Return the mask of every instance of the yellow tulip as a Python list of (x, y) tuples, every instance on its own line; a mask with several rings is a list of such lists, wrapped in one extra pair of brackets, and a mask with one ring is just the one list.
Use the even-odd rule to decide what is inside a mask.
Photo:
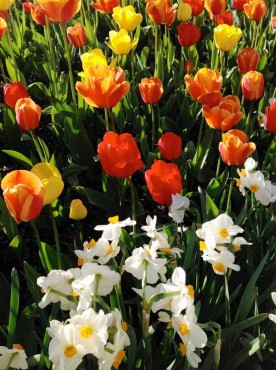
[(234, 26), (230, 26), (226, 24), (222, 24), (214, 28), (214, 37), (216, 46), (219, 50), (227, 52), (228, 51), (235, 46), (240, 39), (242, 35), (242, 32), (240, 28)]
[(39, 163), (34, 166), (31, 171), (34, 174), (41, 180), (45, 189), (45, 196), (43, 206), (51, 203), (57, 199), (61, 193), (64, 187), (64, 183), (62, 179), (61, 175), (58, 169), (53, 165), (49, 163), (43, 162), (45, 163)]
[(0, 11), (6, 11), (11, 7), (14, 2), (14, 0), (1, 0), (0, 3)]
[(117, 7), (113, 8), (113, 17), (117, 24), (119, 25), (120, 29), (124, 29), (130, 32), (134, 31), (139, 24), (141, 23), (142, 19), (142, 14), (138, 13), (136, 13), (134, 7), (130, 5), (129, 6), (121, 7)]
[(137, 44), (138, 40), (139, 39), (134, 39), (133, 42), (125, 29), (122, 29), (118, 32), (117, 32), (113, 30), (109, 32), (110, 43), (106, 44), (112, 49), (115, 54), (120, 55), (124, 55), (128, 54), (133, 47)]
[(95, 49), (94, 49), (81, 55), (81, 57), (83, 72), (80, 72), (79, 75), (85, 77), (85, 76), (87, 73), (90, 65), (95, 64), (99, 64), (107, 66), (108, 64), (106, 58), (101, 49), (97, 48)]
[(178, 7), (177, 13), (177, 17), (178, 21), (185, 22), (192, 16), (192, 7), (187, 3), (180, 3)]
[(82, 201), (79, 199), (73, 199), (70, 205), (70, 209), (69, 218), (73, 219), (74, 220), (79, 220), (84, 219), (87, 215), (87, 209), (84, 205)]

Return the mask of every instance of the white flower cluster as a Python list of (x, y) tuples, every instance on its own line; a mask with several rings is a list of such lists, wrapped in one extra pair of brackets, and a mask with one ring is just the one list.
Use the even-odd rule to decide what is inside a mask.
[[(147, 225), (141, 227), (151, 239), (149, 244), (135, 249), (130, 257), (125, 260), (125, 270), (136, 278), (143, 281), (146, 285), (140, 289), (133, 288), (136, 293), (142, 297), (142, 306), (145, 311), (150, 312), (159, 313), (159, 321), (165, 322), (178, 333), (181, 340), (179, 347), (182, 355), (187, 357), (187, 359), (194, 368), (197, 368), (201, 360), (196, 351), (199, 348), (203, 348), (207, 342), (207, 337), (205, 333), (197, 324), (197, 318), (195, 314), (194, 301), (194, 288), (190, 285), (186, 286), (186, 275), (184, 270), (179, 267), (175, 268), (171, 279), (167, 280), (165, 276), (167, 259), (158, 257), (158, 253), (175, 257), (180, 255), (181, 249), (174, 247), (170, 247), (166, 233), (162, 231), (157, 231), (156, 226), (157, 220), (156, 216), (152, 219), (149, 215), (146, 220)], [(155, 287), (147, 284), (157, 284), (160, 278), (161, 282)], [(182, 313), (185, 309), (185, 314)]]
[(257, 162), (252, 158), (248, 158), (244, 164), (244, 169), (240, 170), (238, 169), (237, 171), (240, 177), (237, 181), (237, 184), (242, 194), (245, 195), (245, 188), (250, 189), (253, 193), (257, 201), (266, 206), (271, 203), (276, 201), (276, 186), (272, 184), (270, 180), (265, 180), (264, 174), (260, 171), (254, 171), (257, 166)]
[(234, 224), (232, 218), (225, 214), (221, 214), (213, 220), (203, 223), (202, 228), (196, 231), (197, 236), (204, 241), (200, 241), (200, 250), (203, 251), (202, 257), (204, 261), (207, 261), (212, 264), (214, 272), (220, 275), (223, 275), (227, 272), (228, 268), (236, 271), (240, 271), (240, 265), (234, 264), (235, 260), (235, 255), (229, 249), (227, 245), (228, 244), (233, 246), (233, 252), (236, 252), (240, 250), (241, 245), (251, 245), (242, 237), (238, 237), (232, 238), (239, 233), (243, 233), (244, 230), (240, 227)]

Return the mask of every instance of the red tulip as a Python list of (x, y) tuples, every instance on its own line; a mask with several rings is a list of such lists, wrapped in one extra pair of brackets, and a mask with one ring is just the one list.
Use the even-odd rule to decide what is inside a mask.
[(14, 109), (17, 101), (18, 100), (22, 98), (25, 98), (29, 96), (27, 91), (22, 82), (12, 82), (5, 84), (3, 88), (4, 98), (5, 103), (11, 108)]
[(237, 56), (237, 60), (238, 68), (240, 73), (244, 74), (250, 71), (255, 71), (259, 62), (260, 58), (260, 57), (259, 53), (252, 47), (248, 47), (243, 49), (239, 52)]
[(226, 0), (205, 0), (205, 4), (204, 2), (205, 7), (209, 13), (211, 13), (214, 15), (218, 15), (222, 13), (226, 10), (227, 4)]
[(23, 2), (22, 4), (24, 12), (28, 14), (32, 13), (31, 12), (32, 3), (28, 2)]
[(201, 34), (201, 33), (197, 26), (196, 26), (191, 22), (187, 22), (189, 23), (182, 23), (177, 27), (178, 39), (180, 45), (188, 47), (193, 45), (197, 43), (200, 38)]
[(275, 134), (276, 132), (276, 99), (274, 99), (271, 105), (267, 107), (266, 108), (265, 112), (266, 120), (266, 129), (270, 132)]
[(132, 135), (125, 133), (119, 135), (113, 132), (107, 132), (104, 136), (103, 141), (99, 144), (98, 149), (99, 158), (102, 165), (104, 171), (110, 176), (121, 178), (128, 178), (135, 172), (143, 166), (140, 153), (136, 143)]
[(160, 204), (168, 204), (168, 205), (172, 203), (172, 194), (174, 195), (181, 192), (182, 188), (182, 181), (179, 169), (177, 165), (173, 163), (167, 163), (161, 160), (157, 160), (150, 169), (145, 172), (145, 178), (148, 189), (154, 201)]
[(113, 8), (121, 6), (120, 5), (120, 0), (96, 0), (96, 3), (91, 2), (91, 6), (98, 11), (102, 12), (103, 13), (110, 14), (113, 12)]
[(83, 26), (79, 23), (74, 26), (70, 27), (67, 28), (67, 35), (68, 39), (72, 45), (76, 48), (79, 48), (86, 45), (87, 44), (87, 40), (85, 32)]
[(21, 221), (28, 222), (38, 217), (42, 209), (45, 192), (42, 182), (38, 177), (29, 171), (23, 170), (17, 170), (9, 173), (4, 177), (1, 183), (1, 187), (3, 191), (3, 196), (9, 211), (11, 215), (18, 224)]
[(233, 25), (233, 16), (231, 12), (230, 11), (226, 11), (218, 15), (216, 20), (218, 25), (221, 24), (226, 24), (230, 26)]
[(166, 132), (168, 133), (163, 134), (158, 141), (158, 148), (160, 152), (165, 159), (169, 161), (178, 159), (181, 155), (182, 151), (182, 141), (181, 137), (171, 132)]
[(194, 66), (192, 60), (187, 60), (186, 62), (185, 60), (184, 67), (184, 71), (189, 74), (192, 74), (194, 70)]
[(204, 9), (204, 0), (183, 0), (183, 2), (189, 4), (192, 8), (192, 16), (197, 16), (201, 14)]
[(233, 6), (235, 9), (236, 10), (241, 12), (242, 10), (243, 12), (243, 8), (244, 4), (248, 3), (250, 1), (248, 0), (234, 0), (233, 2)]

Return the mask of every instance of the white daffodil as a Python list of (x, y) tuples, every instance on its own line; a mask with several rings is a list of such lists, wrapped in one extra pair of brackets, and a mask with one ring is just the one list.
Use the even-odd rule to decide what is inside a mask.
[(87, 262), (93, 262), (99, 248), (99, 244), (93, 239), (88, 242), (86, 240), (83, 244), (83, 250), (76, 250), (74, 251), (75, 253), (79, 258), (78, 264), (81, 265), (82, 265)]
[(95, 230), (102, 231), (103, 231), (102, 236), (102, 238), (109, 240), (119, 239), (119, 238), (121, 234), (121, 230), (123, 227), (130, 226), (134, 226), (137, 222), (128, 218), (126, 220), (120, 221), (118, 216), (113, 217), (108, 218), (109, 224), (105, 225), (99, 225), (95, 227)]
[(45, 308), (48, 304), (60, 302), (62, 310), (68, 310), (76, 308), (76, 303), (69, 300), (64, 296), (72, 296), (72, 292), (71, 281), (75, 279), (77, 272), (75, 271), (80, 269), (72, 269), (67, 271), (59, 270), (51, 270), (47, 277), (43, 276), (37, 279), (37, 284), (41, 289), (42, 293), (44, 293), (42, 300), (37, 304), (41, 309)]
[(130, 344), (130, 340), (128, 334), (127, 335), (128, 326), (126, 322), (122, 321), (122, 315), (120, 311), (116, 308), (115, 309), (115, 310), (111, 312), (111, 313), (107, 315), (108, 321), (108, 328), (110, 332), (115, 332), (114, 334), (115, 336), (118, 332), (120, 337), (124, 346), (129, 346)]
[(238, 252), (241, 248), (242, 245), (251, 245), (253, 244), (248, 242), (242, 237), (236, 237), (232, 242), (232, 243), (234, 246), (235, 253), (236, 252)]
[(133, 250), (132, 256), (128, 257), (125, 262), (125, 270), (130, 273), (136, 278), (140, 280), (142, 279), (145, 271), (146, 271), (147, 284), (154, 284), (161, 278), (164, 282), (165, 278), (166, 269), (165, 265), (167, 262), (167, 260), (163, 258), (157, 258), (156, 249), (151, 248), (150, 249), (148, 245), (144, 245), (144, 247), (140, 247)]
[(216, 274), (223, 275), (227, 272), (228, 268), (232, 269), (236, 271), (240, 271), (240, 266), (236, 264), (234, 264), (235, 257), (230, 251), (226, 250), (225, 250), (221, 252), (213, 251), (212, 255), (204, 255), (202, 256), (203, 260), (210, 262), (212, 265), (213, 269)]
[(72, 317), (71, 322), (76, 328), (76, 330), (80, 338), (80, 343), (85, 349), (87, 354), (90, 353), (99, 358), (103, 355), (104, 347), (107, 342), (108, 336), (107, 326), (108, 322), (108, 318), (101, 309), (98, 314), (91, 308), (86, 309), (88, 310), (83, 311), (81, 315), (76, 315)]
[[(143, 301), (141, 302), (141, 306), (146, 309), (149, 301), (152, 296), (156, 294), (160, 293), (160, 285), (162, 284), (159, 284), (155, 287), (150, 286), (152, 285), (146, 285), (144, 292), (144, 297), (143, 294), (143, 290), (141, 289), (136, 288), (132, 288), (139, 296), (145, 300), (145, 302)], [(155, 312), (157, 311), (156, 306), (157, 302), (154, 302), (152, 306), (152, 311)]]
[(155, 238), (155, 233), (156, 235), (157, 230), (156, 230), (157, 216), (155, 216), (152, 218), (148, 215), (146, 218), (146, 223), (147, 225), (141, 227), (142, 230), (145, 231), (146, 231), (146, 235), (150, 238)]
[(49, 344), (49, 358), (53, 363), (53, 369), (60, 370), (75, 370), (82, 361), (82, 357), (86, 354), (86, 350), (80, 342), (78, 333), (77, 328), (74, 324), (69, 323), (64, 325), (55, 320), (54, 322), (50, 322), (50, 328), (48, 329), (48, 333), (52, 338)]
[(95, 275), (84, 275), (77, 279), (73, 282), (72, 283), (72, 288), (74, 296), (78, 297), (78, 301), (77, 312), (81, 312), (89, 308), (91, 304), (92, 300), (92, 295), (94, 294), (95, 284)]
[(202, 362), (202, 361), (199, 356), (195, 353), (195, 348), (194, 348), (190, 345), (185, 345), (184, 343), (180, 343), (179, 346), (180, 351), (182, 355), (182, 356), (186, 356), (188, 361), (192, 366), (194, 368), (198, 368), (200, 362)]
[(99, 359), (98, 363), (99, 367), (99, 370), (111, 370), (113, 366), (113, 368), (118, 369), (125, 355), (124, 346), (124, 338), (125, 337), (121, 336), (121, 332), (117, 332), (115, 335), (113, 343), (108, 342), (105, 348), (106, 348), (104, 352), (102, 357)]
[(14, 344), (12, 349), (10, 349), (4, 346), (0, 346), (0, 369), (6, 369), (8, 365), (9, 367), (7, 368), (20, 369), (28, 369), (28, 365), (26, 359), (27, 357), (25, 351), (22, 346), (18, 344)]
[[(276, 315), (274, 314), (269, 314), (269, 319), (272, 320), (276, 325)], [(276, 305), (276, 292), (272, 292), (271, 294), (271, 298), (272, 298), (274, 304)]]
[[(99, 250), (99, 252), (97, 254), (98, 258), (97, 262), (101, 264), (105, 264), (112, 258), (116, 257), (120, 251), (120, 246), (118, 245), (119, 241), (118, 239), (115, 239), (110, 242), (106, 240), (102, 240), (101, 247)], [(98, 243), (100, 241), (99, 239)]]
[(196, 324), (189, 319), (186, 315), (173, 315), (171, 322), (172, 322), (172, 326), (176, 332), (177, 332), (181, 339), (183, 343), (187, 346), (191, 346), (191, 348), (202, 348), (206, 345), (207, 341), (207, 336), (205, 332)]
[(179, 194), (178, 194), (173, 195), (172, 193), (172, 203), (170, 207), (170, 209), (169, 216), (173, 218), (173, 219), (176, 223), (180, 223), (183, 221), (185, 212), (189, 207), (190, 205), (190, 200), (186, 197)]

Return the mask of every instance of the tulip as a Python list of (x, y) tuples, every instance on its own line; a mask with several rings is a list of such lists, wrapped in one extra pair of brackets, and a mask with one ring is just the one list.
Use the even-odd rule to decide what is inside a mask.
[(38, 128), (41, 115), (41, 109), (32, 99), (28, 98), (22, 98), (17, 101), (17, 102), (15, 106), (16, 118), (16, 120), (18, 124), (22, 130), (27, 131), (31, 129), (33, 130), (37, 128)]
[(27, 14), (30, 14), (31, 12), (32, 3), (28, 2), (23, 2), (22, 4), (24, 12)]
[(201, 33), (197, 26), (196, 26), (191, 22), (187, 22), (189, 23), (181, 23), (180, 26), (177, 26), (178, 40), (180, 44), (180, 45), (188, 47), (193, 45), (197, 43), (200, 38), (201, 34)]
[(101, 64), (105, 66), (109, 66), (108, 65), (106, 58), (101, 49), (95, 48), (97, 49), (94, 49), (81, 55), (81, 57), (83, 72), (80, 72), (79, 75), (83, 77), (85, 77), (86, 73), (87, 75), (89, 74), (88, 71), (90, 66), (94, 64)]
[(177, 12), (177, 17), (178, 21), (182, 22), (186, 22), (192, 15), (192, 9), (191, 5), (183, 2), (179, 4)]
[(203, 115), (205, 118), (207, 123), (211, 128), (218, 129), (224, 131), (229, 130), (241, 120), (243, 116), (243, 114), (240, 109), (240, 102), (238, 96), (229, 95), (222, 98), (218, 105), (211, 107), (207, 105), (203, 105), (202, 110)]
[(117, 32), (113, 30), (109, 32), (110, 43), (106, 43), (112, 50), (115, 54), (120, 55), (127, 55), (133, 47), (137, 44), (138, 40), (139, 39), (135, 39), (132, 41), (126, 30), (122, 29), (118, 32)]
[(7, 11), (13, 4), (15, 0), (1, 0), (0, 3), (0, 11)]
[(183, 0), (183, 3), (188, 4), (191, 6), (192, 10), (192, 16), (194, 16), (196, 17), (202, 13), (204, 9), (204, 0)]
[(25, 98), (29, 96), (27, 91), (22, 82), (12, 82), (5, 84), (3, 88), (4, 98), (5, 103), (11, 108), (14, 109), (17, 101), (18, 100), (22, 98)]
[(0, 17), (0, 41), (5, 33), (6, 33), (7, 29), (7, 24), (4, 18)]
[(243, 76), (241, 80), (241, 84), (242, 90), (243, 95), (246, 100), (257, 100), (261, 98), (263, 94), (264, 90), (264, 78), (263, 74), (257, 71), (250, 71), (243, 75)]
[(124, 29), (129, 32), (133, 32), (142, 21), (142, 14), (136, 12), (133, 6), (129, 5), (130, 6), (121, 7), (117, 7), (113, 8), (113, 18), (118, 25), (119, 25), (120, 29)]
[(230, 26), (226, 24), (222, 24), (214, 28), (214, 36), (215, 42), (217, 49), (221, 50), (226, 52), (235, 47), (237, 43), (240, 39), (242, 34), (242, 32), (240, 28), (234, 26)]
[(149, 77), (151, 78), (146, 78), (142, 79), (138, 86), (143, 101), (147, 104), (157, 104), (163, 93), (163, 85), (161, 81), (158, 77)]
[(110, 176), (121, 178), (128, 178), (135, 172), (143, 166), (140, 153), (136, 143), (132, 135), (125, 133), (119, 135), (113, 132), (108, 132), (103, 136), (103, 141), (99, 144), (98, 149), (98, 153), (104, 172)]
[(250, 0), (250, 1), (244, 4), (244, 12), (248, 18), (253, 20), (258, 21), (260, 20), (266, 15), (267, 11), (267, 6), (265, 0)]
[(78, 13), (81, 7), (81, 0), (37, 0), (37, 2), (42, 9), (50, 19), (52, 21), (58, 23), (65, 23), (72, 19), (75, 15), (77, 13)]
[(62, 179), (61, 175), (59, 171), (55, 166), (50, 163), (42, 162), (44, 163), (39, 163), (34, 166), (30, 171), (37, 176), (42, 182), (45, 189), (45, 196), (43, 204), (44, 206), (53, 202), (58, 198), (62, 191), (64, 187), (64, 183)]
[(42, 26), (46, 25), (46, 16), (47, 16), (44, 10), (37, 4), (32, 4), (31, 7), (31, 16), (34, 21), (38, 24), (42, 25)]
[(244, 10), (243, 9), (244, 4), (248, 3), (251, 0), (233, 0), (233, 6), (235, 9), (236, 10), (240, 12)]
[(70, 205), (69, 219), (70, 218), (74, 220), (80, 220), (84, 219), (87, 215), (87, 209), (84, 205), (83, 202), (79, 199), (73, 199)]
[(273, 29), (276, 29), (276, 16), (272, 16), (271, 19), (271, 25)]
[(91, 3), (91, 6), (95, 9), (99, 11), (107, 14), (111, 14), (112, 13), (114, 8), (120, 6), (120, 0), (97, 0), (97, 3)]
[(256, 70), (260, 59), (260, 55), (259, 54), (255, 49), (251, 47), (248, 47), (243, 49), (238, 53), (237, 58), (238, 69), (240, 73), (244, 74), (250, 71), (252, 71)]
[(85, 32), (83, 26), (79, 23), (75, 25), (67, 28), (67, 36), (70, 43), (76, 48), (81, 48), (81, 47), (86, 45), (87, 44), (87, 40)]
[(186, 62), (185, 60), (184, 67), (184, 71), (189, 74), (192, 74), (194, 70), (194, 66), (192, 60), (187, 60)]
[(226, 10), (227, 4), (226, 0), (205, 0), (205, 4), (204, 2), (205, 7), (208, 12), (213, 14), (214, 15), (218, 15), (222, 13)]
[(171, 8), (170, 4), (170, 0), (148, 0), (146, 3), (146, 11), (150, 18), (152, 19), (154, 23), (159, 24), (171, 25), (174, 21), (176, 16), (176, 10), (178, 6), (178, 4), (174, 4)]
[(6, 11), (0, 11), (0, 17), (4, 19), (6, 22), (8, 19), (8, 12)]
[(255, 151), (256, 145), (252, 142), (248, 142), (248, 137), (244, 132), (239, 130), (234, 129), (222, 135), (222, 141), (219, 145), (219, 149), (223, 162), (229, 165), (239, 165), (244, 163), (246, 159), (251, 153)]
[(27, 222), (32, 220), (39, 216), (43, 206), (45, 190), (40, 179), (29, 171), (23, 170), (17, 170), (9, 173), (4, 177), (1, 183), (1, 187), (3, 191), (3, 196), (8, 209), (17, 224), (22, 221)]
[(130, 86), (126, 79), (124, 71), (120, 68), (113, 68), (106, 66), (102, 64), (91, 64), (85, 74), (85, 83), (79, 82), (76, 83), (76, 87), (77, 91), (81, 94), (86, 102), (91, 106), (101, 108), (111, 108), (115, 107), (125, 94), (129, 93)]
[(266, 107), (265, 112), (265, 122), (266, 120), (265, 126), (266, 130), (267, 130), (271, 133), (276, 133), (276, 99), (274, 99), (271, 104), (270, 106)]
[(182, 141), (181, 137), (171, 132), (166, 132), (168, 133), (163, 134), (158, 141), (158, 148), (160, 152), (165, 159), (169, 161), (178, 159), (181, 155), (182, 151)]
[(168, 204), (168, 205), (172, 203), (172, 196), (181, 192), (182, 188), (182, 181), (179, 169), (177, 165), (173, 163), (167, 163), (161, 160), (157, 160), (150, 169), (145, 172), (145, 178), (148, 189), (154, 201), (160, 204)]
[(206, 68), (202, 68), (195, 74), (194, 78), (189, 75), (185, 75), (184, 79), (186, 83), (186, 87), (189, 93), (194, 100), (196, 100), (202, 104), (215, 105), (222, 97), (220, 90), (222, 87), (223, 79), (219, 71)]
[(227, 11), (224, 12), (218, 15), (216, 21), (218, 25), (221, 24), (226, 24), (230, 26), (234, 25), (233, 24), (233, 16), (231, 12)]

